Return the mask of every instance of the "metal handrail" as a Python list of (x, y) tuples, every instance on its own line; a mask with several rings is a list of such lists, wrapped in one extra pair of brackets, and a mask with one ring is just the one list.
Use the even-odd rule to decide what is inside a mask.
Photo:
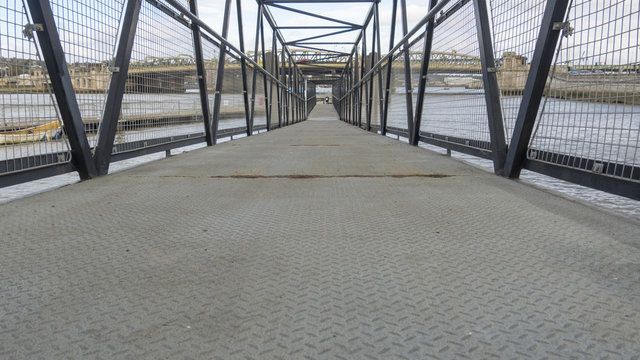
[(248, 63), (255, 69), (267, 76), (285, 89), (289, 93), (301, 100), (305, 100), (301, 96), (287, 87), (287, 85), (282, 82), (273, 75), (267, 71), (250, 57), (241, 51), (209, 26), (197, 16), (183, 6), (176, 0), (165, 0), (168, 3), (180, 12), (182, 16), (189, 18), (192, 22), (197, 24), (202, 30), (204, 30), (219, 41), (224, 46), (233, 51), (241, 58)]
[(402, 46), (406, 44), (412, 36), (416, 34), (426, 23), (433, 19), (444, 6), (448, 4), (451, 0), (442, 0), (427, 13), (404, 37), (398, 41), (398, 43), (369, 70), (357, 83), (353, 84), (352, 88), (343, 95), (338, 101), (341, 101), (372, 76), (381, 68), (383, 63), (388, 60)]

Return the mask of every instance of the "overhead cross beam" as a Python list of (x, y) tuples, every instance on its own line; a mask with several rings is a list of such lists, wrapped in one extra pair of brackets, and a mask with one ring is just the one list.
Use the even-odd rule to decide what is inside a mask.
[(348, 25), (338, 26), (307, 26), (301, 25), (303, 26), (277, 26), (276, 29), (284, 30), (297, 29), (355, 29), (360, 29), (363, 27), (359, 26), (352, 26)]
[(352, 27), (359, 27), (359, 25), (345, 21), (328, 17), (294, 8), (284, 6), (274, 3), (270, 3), (265, 1), (263, 3), (271, 6), (296, 13), (313, 17), (325, 20), (332, 22), (340, 23)]
[[(363, 30), (372, 17), (374, 0), (257, 0), (258, 4), (264, 6), (266, 20), (270, 23), (285, 47), (293, 46), (297, 48), (325, 53), (328, 59), (334, 59), (335, 65), (347, 65), (352, 59), (347, 59), (351, 54), (335, 48), (336, 45), (355, 46), (362, 35)], [(324, 15), (316, 11), (304, 10), (298, 7), (290, 7), (289, 4), (306, 4), (344, 3), (371, 3), (371, 7), (363, 20), (363, 24), (358, 24)], [(293, 51), (289, 55), (293, 56), (294, 64), (303, 64), (303, 74), (317, 76), (325, 74), (336, 74), (345, 71), (332, 66), (327, 66), (317, 62), (313, 55), (305, 54), (297, 54)], [(301, 25), (279, 26), (270, 12), (269, 8), (273, 8), (334, 23), (325, 25)], [(290, 41), (283, 41), (282, 30), (320, 30), (305, 37)], [(336, 39), (340, 41), (328, 41), (333, 36), (343, 35), (354, 31), (358, 32), (357, 38), (353, 42), (348, 39)], [(297, 61), (304, 60), (302, 63)]]
[(279, 3), (343, 3), (364, 2), (373, 2), (376, 0), (263, 0), (263, 3), (269, 5)]
[(306, 45), (296, 44), (297, 49), (298, 48), (301, 48), (318, 51), (326, 52), (335, 54), (339, 56), (348, 56), (351, 54), (339, 51), (326, 49), (315, 47), (308, 46)]
[(305, 38), (299, 39), (293, 41), (287, 42), (287, 45), (293, 45), (297, 43), (307, 42), (308, 44), (308, 40), (312, 40), (341, 34), (356, 30), (355, 28), (349, 28), (349, 29), (322, 34)]

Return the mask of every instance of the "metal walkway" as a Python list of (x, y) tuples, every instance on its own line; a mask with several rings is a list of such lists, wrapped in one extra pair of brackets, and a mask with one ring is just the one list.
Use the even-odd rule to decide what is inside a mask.
[[(125, 172), (72, 185), (0, 206), (0, 359), (273, 359), (584, 358), (637, 358), (640, 351), (640, 225), (479, 170), (437, 154), (365, 132), (339, 121), (309, 121), (290, 127), (151, 163)], [(331, 105), (319, 105), (311, 116), (315, 120), (336, 118)]]

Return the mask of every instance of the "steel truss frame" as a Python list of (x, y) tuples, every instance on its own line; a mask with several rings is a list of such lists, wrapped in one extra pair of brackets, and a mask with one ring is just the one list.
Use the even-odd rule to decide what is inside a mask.
[[(203, 142), (210, 146), (215, 145), (218, 139), (243, 133), (248, 136), (305, 120), (315, 103), (315, 91), (307, 91), (302, 72), (291, 58), (291, 51), (264, 4), (260, 0), (253, 59), (245, 53), (243, 39), (238, 49), (227, 41), (232, 0), (225, 0), (225, 10), (222, 35), (217, 33), (199, 18), (197, 0), (190, 0), (187, 9), (177, 0), (126, 0), (114, 57), (103, 117), (100, 123), (97, 143), (94, 148), (89, 145), (75, 91), (72, 85), (62, 43), (60, 39), (49, 0), (27, 0), (27, 10), (33, 22), (42, 26), (36, 26), (37, 41), (51, 81), (51, 86), (71, 149), (71, 162), (61, 162), (62, 154), (43, 154), (14, 159), (6, 166), (0, 166), (0, 187), (8, 186), (56, 175), (77, 171), (82, 180), (107, 174), (111, 162)], [(142, 1), (147, 2), (173, 17), (181, 24), (190, 28), (193, 36), (193, 53), (196, 65), (204, 134), (198, 133), (145, 141), (138, 144), (130, 143), (114, 145), (116, 131), (122, 105), (132, 52)], [(225, 60), (227, 54), (239, 59), (243, 68), (243, 99), (245, 106), (246, 127), (218, 131)], [(203, 37), (220, 48), (220, 55), (216, 76), (215, 99), (212, 110), (209, 105), (202, 46)], [(276, 50), (278, 41), (283, 52), (283, 66), (279, 67), (275, 51), (270, 66), (266, 68), (258, 64), (258, 49), (261, 44), (262, 64), (268, 64), (264, 39), (265, 31), (265, 20), (275, 35), (272, 51)], [(266, 125), (254, 126), (257, 73), (262, 74), (266, 114)], [(273, 98), (274, 86), (278, 98), (279, 118), (277, 125), (272, 123)], [(240, 40), (243, 36), (241, 0), (236, 1)], [(253, 90), (248, 94), (248, 80), (246, 75), (250, 68), (252, 72), (251, 84)], [(287, 119), (284, 124), (280, 119), (284, 111)], [(126, 150), (128, 145), (134, 145), (135, 150)], [(313, 99), (304, 98), (307, 93), (313, 95)], [(274, 1), (264, 2), (276, 5)]]
[[(380, 46), (376, 37), (380, 30), (378, 21), (373, 22), (373, 39), (366, 39), (367, 19), (350, 55), (363, 58), (359, 79), (352, 76), (349, 63), (334, 86), (334, 106), (342, 120), (369, 131), (376, 131), (382, 135), (390, 134), (407, 139), (409, 144), (416, 146), (421, 142), (464, 153), (492, 160), (495, 173), (510, 178), (518, 178), (522, 169), (526, 169), (589, 187), (640, 200), (638, 183), (640, 172), (637, 168), (610, 163), (603, 163), (599, 166), (604, 169), (602, 174), (580, 170), (589, 167), (594, 160), (572, 157), (542, 151), (537, 158), (557, 159), (543, 162), (526, 156), (536, 118), (562, 29), (558, 24), (564, 23), (570, 0), (549, 0), (546, 5), (535, 48), (510, 144), (506, 144), (504, 123), (498, 86), (491, 31), (486, 0), (430, 0), (430, 10), (410, 32), (407, 28), (406, 0), (400, 0), (399, 8), (403, 26), (401, 39), (394, 44), (396, 18), (398, 9), (397, 0), (393, 0), (389, 52), (381, 58), (378, 54)], [(482, 73), (482, 77), (490, 138), (490, 143), (424, 132), (420, 130), (424, 100), (424, 94), (431, 50), (432, 36), (439, 26), (470, 2), (473, 3)], [(404, 69), (407, 112), (407, 129), (391, 128), (387, 126), (390, 97), (391, 62), (399, 51), (404, 51)], [(422, 61), (418, 82), (417, 105), (413, 103), (409, 48), (423, 39)], [(385, 73), (385, 81), (380, 98), (383, 104), (379, 126), (371, 124), (373, 92), (375, 77)], [(353, 98), (359, 99), (359, 94), (365, 94), (366, 124), (354, 120), (348, 108), (354, 104)], [(371, 50), (369, 64), (364, 59), (369, 46)], [(443, 6), (452, 3), (445, 11)]]
[[(82, 180), (107, 174), (111, 161), (204, 141), (210, 146), (229, 131), (218, 131), (225, 56), (237, 58), (242, 67), (243, 106), (247, 125), (231, 131), (234, 136), (241, 132), (249, 136), (260, 130), (270, 130), (305, 120), (315, 103), (315, 88), (310, 86), (290, 47), (321, 51), (332, 57), (347, 57), (345, 68), (334, 82), (333, 104), (342, 120), (369, 131), (406, 137), (409, 144), (416, 146), (422, 142), (492, 160), (495, 174), (517, 179), (524, 168), (583, 185), (640, 200), (637, 181), (640, 180), (640, 170), (615, 164), (603, 164), (603, 173), (590, 173), (570, 164), (588, 164), (594, 160), (571, 157), (545, 152), (544, 158), (557, 159), (548, 163), (526, 157), (532, 132), (562, 28), (554, 26), (565, 21), (570, 0), (547, 0), (531, 64), (510, 143), (506, 139), (486, 0), (431, 0), (428, 12), (412, 29), (408, 29), (406, 0), (394, 0), (388, 52), (383, 56), (380, 36), (379, 0), (259, 0), (253, 57), (245, 53), (241, 0), (235, 0), (240, 40), (239, 49), (227, 41), (232, 0), (226, 0), (222, 34), (218, 34), (198, 18), (197, 0), (191, 0), (187, 9), (178, 0), (126, 0), (113, 66), (119, 70), (112, 74), (96, 147), (89, 147), (76, 96), (66, 67), (65, 54), (57, 31), (49, 0), (27, 0), (29, 16), (43, 30), (35, 32), (71, 149), (71, 162), (62, 162), (58, 153), (13, 159), (11, 167), (0, 168), (0, 187), (77, 170)], [(157, 140), (135, 151), (112, 152), (121, 107), (141, 1), (163, 8), (192, 31), (200, 92), (204, 133)], [(433, 34), (439, 26), (472, 1), (475, 19), (490, 143), (420, 131)], [(392, 128), (388, 126), (392, 59), (403, 54), (407, 129)], [(297, 9), (294, 6), (302, 3), (330, 3), (366, 2), (372, 4), (361, 25)], [(201, 39), (205, 38), (220, 47), (219, 65), (216, 74), (215, 101), (212, 110), (209, 106)], [(270, 8), (313, 17), (334, 23), (326, 26), (278, 26)], [(414, 105), (409, 50), (418, 41), (423, 41), (417, 100)], [(264, 84), (266, 126), (254, 126), (256, 86), (260, 73)], [(354, 45), (349, 54), (324, 46), (337, 44), (325, 38), (357, 31), (356, 40), (342, 44)], [(288, 41), (282, 35), (282, 29), (323, 30), (324, 33)], [(394, 43), (398, 16), (402, 24), (402, 38)], [(269, 49), (265, 45), (265, 31), (269, 31), (273, 39)], [(380, 125), (371, 124), (376, 109), (379, 106)], [(277, 108), (277, 121), (272, 111)], [(371, 37), (366, 32), (372, 26)]]

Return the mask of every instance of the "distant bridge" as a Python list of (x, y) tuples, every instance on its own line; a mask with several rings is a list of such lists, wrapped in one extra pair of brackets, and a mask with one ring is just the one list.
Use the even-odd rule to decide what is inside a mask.
[[(196, 65), (195, 58), (185, 55), (161, 58), (149, 57), (143, 60), (131, 63), (130, 74), (139, 74), (162, 73), (174, 82), (179, 83), (177, 77), (185, 76), (196, 71)], [(291, 54), (298, 67), (306, 73), (317, 74), (340, 73), (344, 68), (349, 56), (328, 52), (299, 49), (294, 49)], [(470, 55), (454, 52), (447, 52), (433, 51), (431, 55), (430, 69), (440, 72), (471, 73), (478, 73), (482, 70), (479, 56)], [(422, 53), (417, 51), (412, 51), (409, 56), (412, 70), (418, 70), (422, 61)], [(393, 68), (404, 66), (401, 52), (393, 63)], [(240, 63), (234, 58), (228, 58), (225, 67), (232, 68)], [(205, 60), (205, 63), (210, 63), (212, 67), (217, 66), (217, 59)], [(258, 53), (259, 64), (261, 64), (262, 53)], [(267, 58), (271, 59), (270, 52)], [(368, 57), (367, 62), (371, 63)]]

